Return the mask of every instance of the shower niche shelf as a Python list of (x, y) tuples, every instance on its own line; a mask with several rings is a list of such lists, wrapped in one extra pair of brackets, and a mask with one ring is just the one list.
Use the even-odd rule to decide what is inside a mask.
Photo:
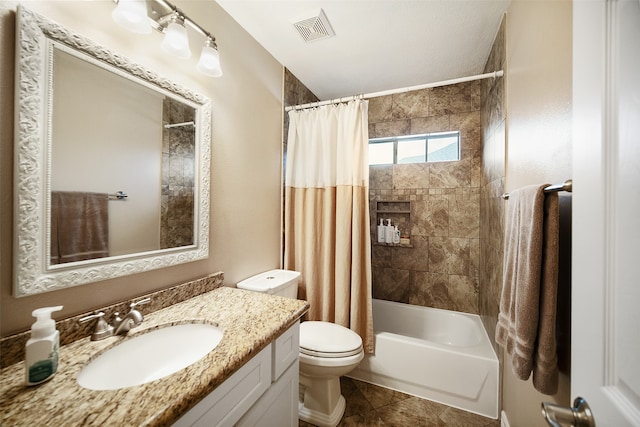
[[(376, 201), (375, 211), (376, 217), (376, 229), (374, 243), (376, 245), (395, 247), (413, 247), (410, 243), (411, 217), (411, 201), (396, 201), (382, 200), (380, 201)], [(397, 225), (401, 233), (401, 243), (397, 244), (385, 243), (381, 243), (377, 242), (377, 225), (379, 225), (381, 218), (386, 226), (386, 219), (391, 219), (391, 225)]]

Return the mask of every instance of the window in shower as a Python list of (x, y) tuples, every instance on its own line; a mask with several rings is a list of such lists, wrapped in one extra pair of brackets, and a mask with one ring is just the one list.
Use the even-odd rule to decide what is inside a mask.
[(377, 138), (369, 140), (369, 165), (400, 164), (431, 162), (455, 161), (460, 159), (460, 135), (458, 131), (452, 132), (445, 132), (406, 136), (401, 136), (386, 138)]

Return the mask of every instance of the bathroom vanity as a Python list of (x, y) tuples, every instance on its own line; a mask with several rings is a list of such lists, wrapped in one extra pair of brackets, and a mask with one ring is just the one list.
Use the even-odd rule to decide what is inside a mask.
[(298, 389), (299, 365), (298, 361), (299, 345), (299, 321), (250, 360), (228, 379), (172, 425), (176, 427), (199, 426), (205, 427), (233, 425), (244, 426), (298, 426)]
[[(0, 424), (16, 426), (51, 425), (177, 426), (206, 425), (297, 425), (298, 385), (298, 335), (299, 319), (309, 309), (306, 302), (224, 287), (219, 288), (147, 315), (144, 322), (126, 336), (111, 337), (100, 341), (90, 341), (88, 337), (61, 347), (58, 372), (51, 380), (36, 387), (27, 387), (24, 383), (24, 361), (2, 369), (0, 377)], [(224, 335), (217, 347), (197, 362), (171, 375), (145, 384), (114, 390), (97, 391), (81, 387), (76, 380), (78, 373), (99, 354), (126, 339), (143, 333), (148, 330), (173, 324), (190, 322), (214, 323), (224, 330)]]

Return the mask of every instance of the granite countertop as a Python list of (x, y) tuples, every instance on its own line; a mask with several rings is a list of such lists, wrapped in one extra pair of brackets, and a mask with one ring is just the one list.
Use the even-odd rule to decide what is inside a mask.
[[(307, 302), (225, 287), (221, 287), (204, 294), (147, 315), (142, 325), (130, 332), (128, 338), (162, 325), (193, 321), (214, 323), (224, 328), (224, 337), (218, 346), (201, 360), (178, 372), (147, 384), (111, 391), (95, 391), (82, 388), (76, 381), (77, 374), (97, 353), (127, 338), (123, 336), (112, 337), (99, 341), (90, 341), (88, 337), (60, 347), (58, 371), (51, 380), (37, 386), (26, 387), (24, 376), (24, 362), (19, 362), (0, 371), (0, 424), (4, 426), (42, 426), (46, 425), (69, 426), (165, 426), (170, 425), (230, 376), (246, 362), (298, 320), (308, 309)], [(139, 308), (144, 314), (144, 305)]]

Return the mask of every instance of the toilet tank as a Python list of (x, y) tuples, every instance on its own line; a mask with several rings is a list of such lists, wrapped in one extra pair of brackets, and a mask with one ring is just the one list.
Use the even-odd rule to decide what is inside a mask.
[(298, 284), (301, 274), (300, 272), (288, 270), (271, 270), (266, 272), (250, 277), (238, 283), (236, 288), (276, 295), (296, 299), (298, 291)]

